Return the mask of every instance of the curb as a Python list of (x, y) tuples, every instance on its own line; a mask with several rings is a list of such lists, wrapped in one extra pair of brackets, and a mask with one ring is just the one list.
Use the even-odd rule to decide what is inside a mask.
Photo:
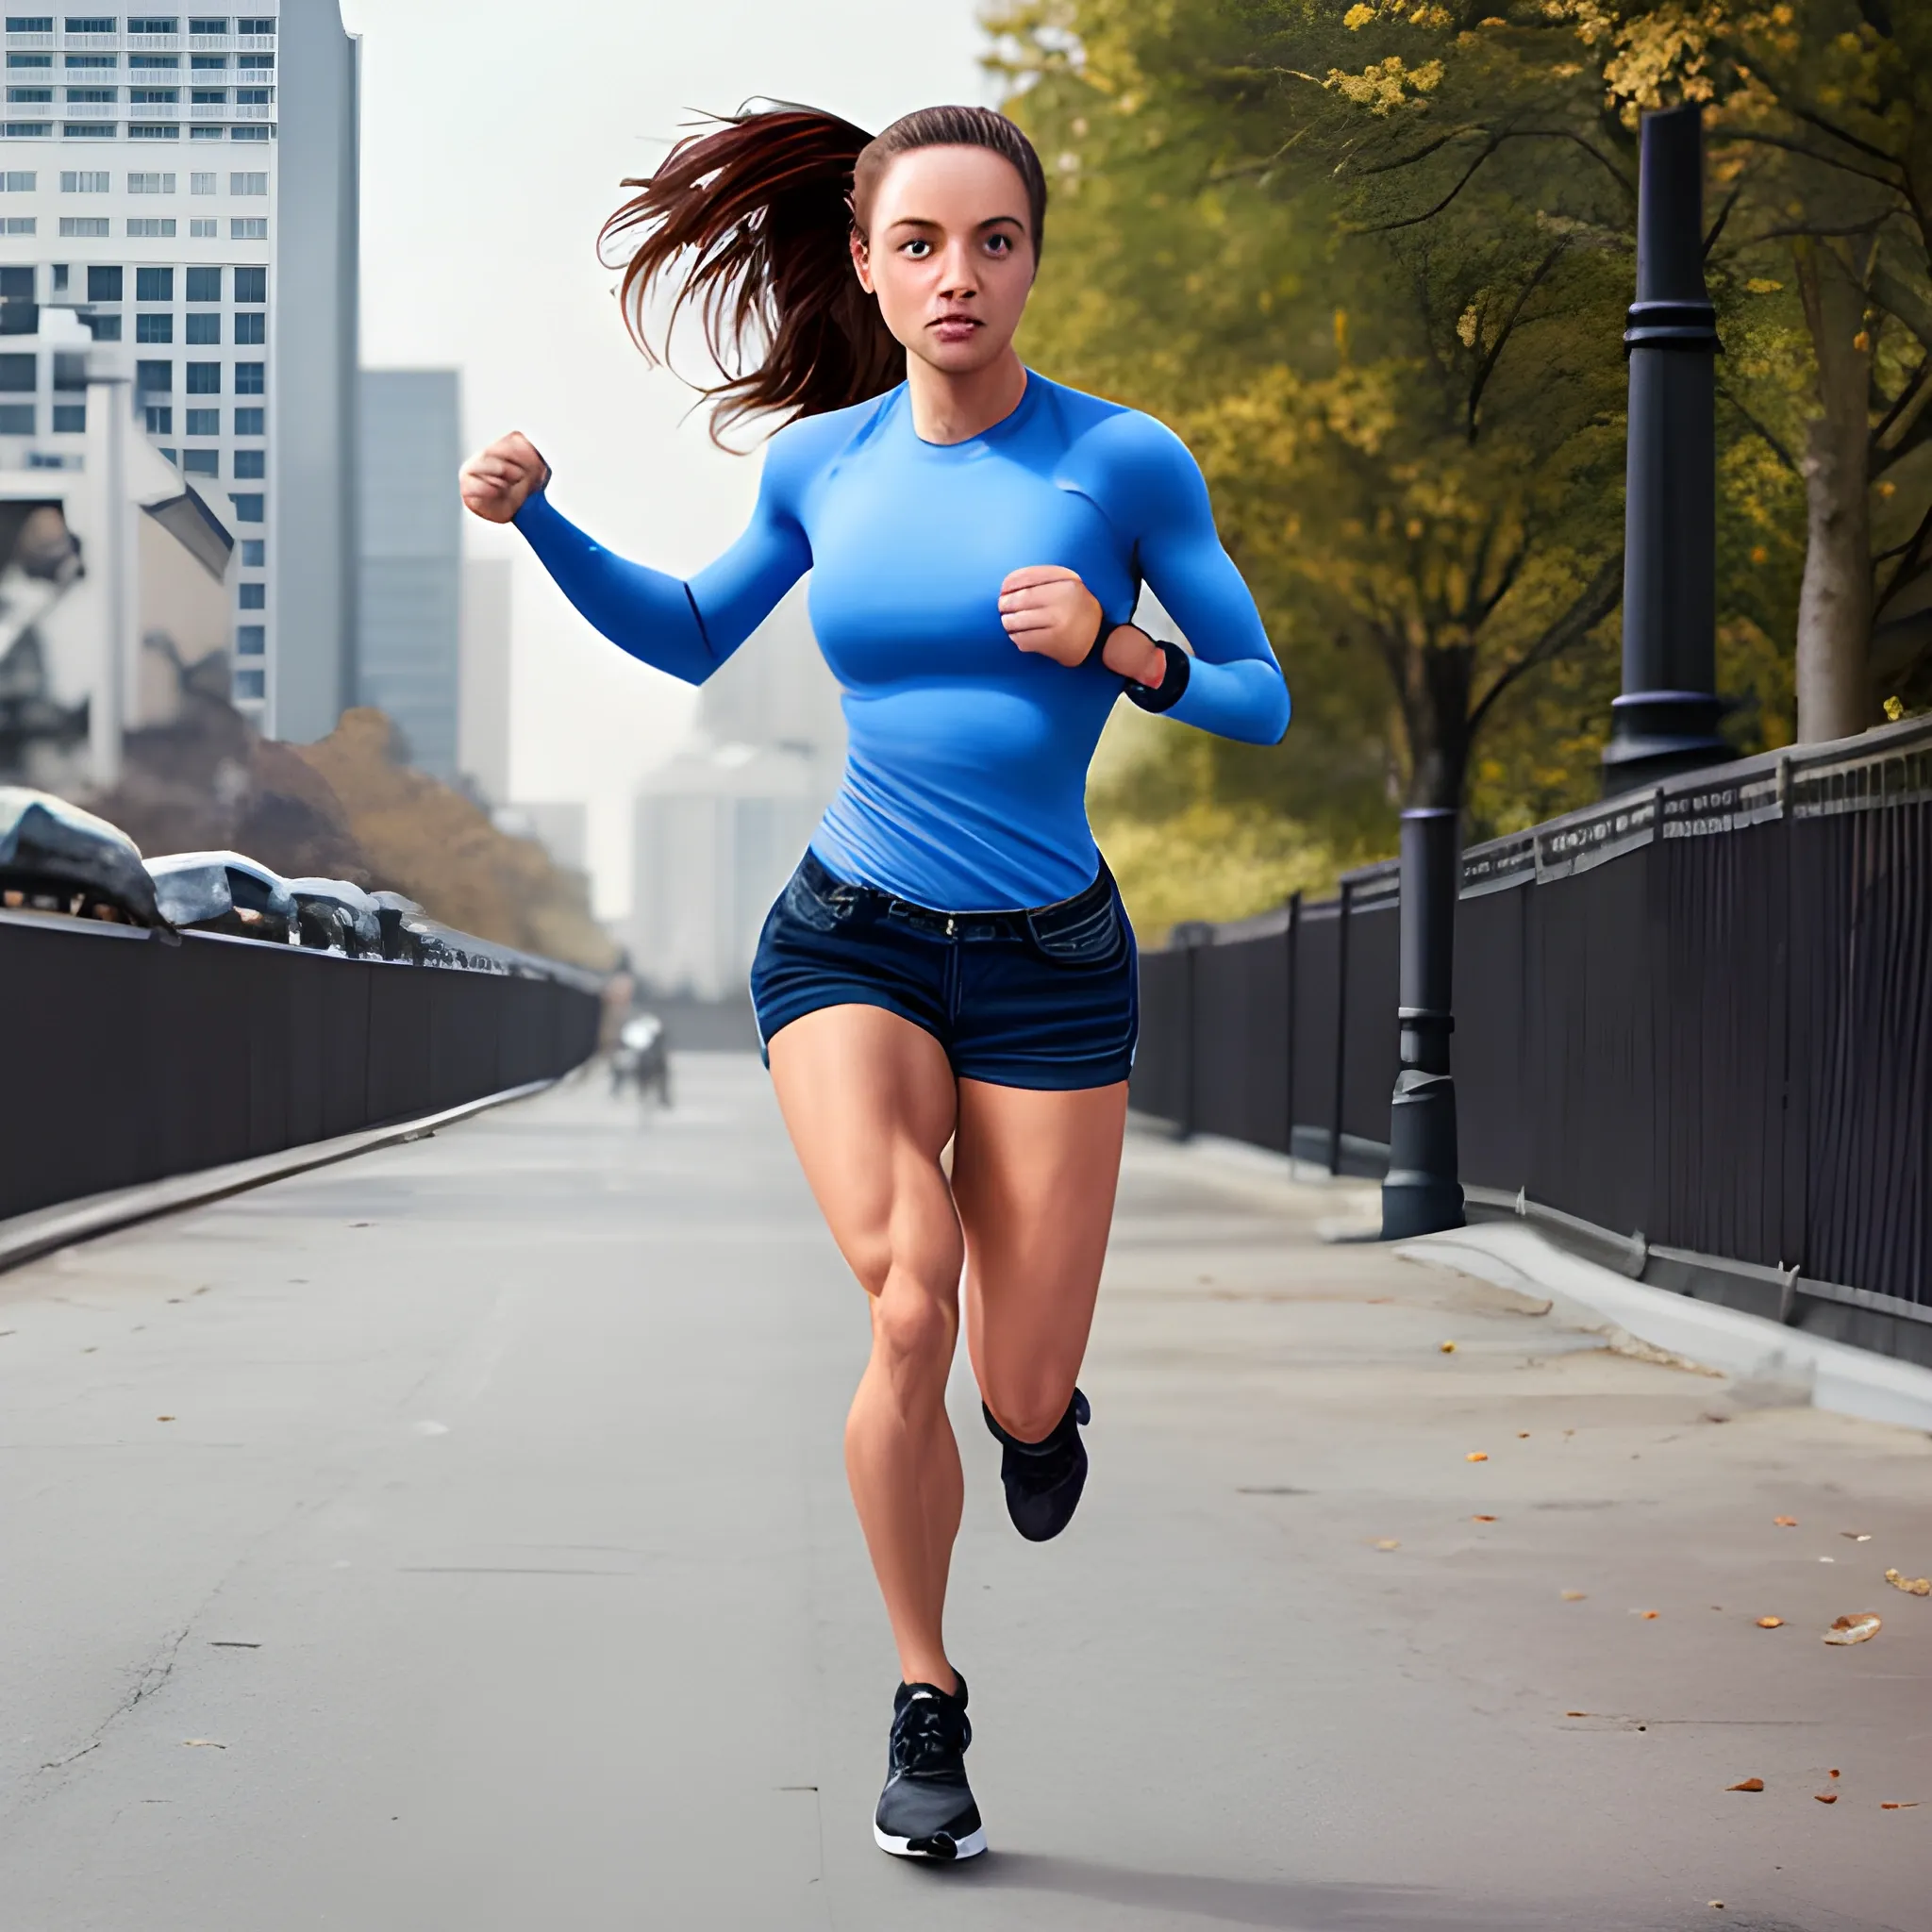
[(1747, 1401), (1756, 1390), (1774, 1403), (1799, 1405), (1932, 1433), (1932, 1371), (1780, 1324), (1761, 1317), (1636, 1282), (1558, 1246), (1526, 1224), (1482, 1223), (1394, 1245), (1392, 1252), (1409, 1260), (1475, 1275), (1497, 1286), (1541, 1291), (1587, 1327), (1607, 1321), (1645, 1344), (1734, 1377)]
[(441, 1128), (500, 1106), (529, 1097), (558, 1083), (546, 1077), (433, 1113), (261, 1157), (59, 1204), (0, 1222), (0, 1274), (9, 1271), (63, 1247), (256, 1188), (297, 1174), (347, 1160), (365, 1153), (426, 1138)]

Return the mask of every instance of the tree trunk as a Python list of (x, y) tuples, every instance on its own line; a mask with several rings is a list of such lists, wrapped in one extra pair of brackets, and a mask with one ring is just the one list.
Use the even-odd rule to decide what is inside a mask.
[(1413, 808), (1432, 807), (1462, 809), (1471, 739), (1469, 724), (1474, 653), (1468, 645), (1417, 648), (1411, 652), (1403, 710), (1410, 752), (1410, 776), (1407, 803)]
[(1874, 719), (1869, 663), (1873, 608), (1868, 461), (1871, 358), (1861, 260), (1850, 258), (1831, 242), (1806, 240), (1796, 245), (1798, 279), (1816, 360), (1819, 413), (1811, 423), (1803, 467), (1807, 501), (1807, 547), (1801, 589), (1796, 648), (1797, 739), (1809, 743), (1861, 733)]

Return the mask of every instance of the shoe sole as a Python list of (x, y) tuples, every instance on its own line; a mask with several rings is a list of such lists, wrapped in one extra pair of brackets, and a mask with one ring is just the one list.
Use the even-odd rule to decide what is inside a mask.
[(882, 1850), (892, 1856), (936, 1862), (953, 1862), (979, 1856), (988, 1850), (987, 1835), (983, 1826), (956, 1841), (947, 1841), (952, 1848), (945, 1850), (924, 1849), (941, 1840), (914, 1840), (887, 1834), (874, 1823), (874, 1833), (875, 1843)]

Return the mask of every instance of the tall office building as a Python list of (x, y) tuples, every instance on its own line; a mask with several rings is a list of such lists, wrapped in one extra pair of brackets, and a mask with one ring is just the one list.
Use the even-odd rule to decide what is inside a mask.
[[(284, 0), (243, 16), (8, 13), (5, 18), (7, 95), (0, 155), (0, 332), (36, 333), (39, 306), (74, 308), (98, 344), (121, 343), (148, 439), (231, 513), (242, 553), (235, 577), (232, 689), (236, 702), (270, 735), (304, 741), (326, 734), (353, 694), (357, 579), (355, 467), (358, 276), (358, 43), (342, 30), (338, 0)], [(62, 357), (0, 354), (0, 468), (80, 466), (87, 407)]]
[(398, 728), (413, 765), (447, 781), (458, 775), (461, 672), (462, 514), (455, 480), (461, 458), (458, 374), (453, 370), (369, 370), (361, 373), (359, 438), (361, 571), (358, 617), (358, 701), (382, 709)]

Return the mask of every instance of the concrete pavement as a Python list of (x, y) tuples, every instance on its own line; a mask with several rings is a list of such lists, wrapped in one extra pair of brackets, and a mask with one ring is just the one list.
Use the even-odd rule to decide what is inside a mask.
[[(952, 1630), (980, 1734), (969, 1760), (995, 1854), (959, 1871), (908, 1868), (874, 1852), (868, 1835), (895, 1670), (841, 1478), (839, 1421), (864, 1352), (863, 1310), (797, 1176), (755, 1059), (696, 1056), (678, 1066), (679, 1108), (656, 1117), (578, 1084), (396, 1148), (53, 1256), (0, 1280), (0, 1535), (8, 1617), (0, 1694), (0, 1924), (8, 1932), (520, 1932), (631, 1928), (1273, 1927), (1353, 1932), (1752, 1925), (1763, 1932), (1920, 1932), (1932, 1866), (1932, 1606), (1883, 1582), (1932, 1571), (1932, 1441), (1914, 1431), (1737, 1401), (1722, 1380), (1619, 1355), (1500, 1290), (1316, 1236), (1350, 1198), (1135, 1141), (1089, 1372), (1094, 1475), (1076, 1524), (1045, 1549), (1012, 1535), (968, 1384), (955, 1385), (970, 1484)], [(1856, 1649), (1819, 1641), (1834, 1616), (1872, 1608), (1885, 1628)]]

